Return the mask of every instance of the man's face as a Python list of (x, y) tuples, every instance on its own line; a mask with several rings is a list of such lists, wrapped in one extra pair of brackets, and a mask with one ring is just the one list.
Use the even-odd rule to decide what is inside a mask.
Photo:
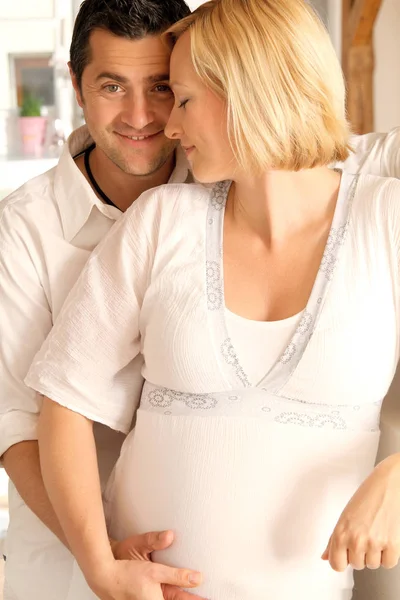
[(73, 81), (78, 101), (83, 110), (88, 128), (98, 148), (115, 164), (126, 173), (139, 176), (150, 175), (162, 167), (171, 155), (177, 143), (166, 138), (164, 132), (174, 101), (173, 95), (168, 85), (170, 52), (168, 48), (159, 37), (148, 36), (140, 40), (130, 40), (116, 36), (108, 31), (99, 29), (92, 32), (90, 39), (90, 61), (84, 70), (80, 90), (73, 76)]

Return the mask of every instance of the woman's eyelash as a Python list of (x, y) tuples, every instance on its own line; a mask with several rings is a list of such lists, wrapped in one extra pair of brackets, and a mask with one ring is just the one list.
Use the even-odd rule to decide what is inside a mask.
[(188, 100), (184, 100), (184, 102), (183, 100), (179, 106), (179, 108), (181, 108), (185, 107), (188, 102)]

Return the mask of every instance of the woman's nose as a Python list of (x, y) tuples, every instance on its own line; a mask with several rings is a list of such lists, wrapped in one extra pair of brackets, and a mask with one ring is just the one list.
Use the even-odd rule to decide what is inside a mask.
[(179, 118), (177, 114), (178, 109), (174, 107), (172, 110), (171, 114), (164, 131), (167, 137), (173, 140), (178, 140), (182, 138), (182, 129)]

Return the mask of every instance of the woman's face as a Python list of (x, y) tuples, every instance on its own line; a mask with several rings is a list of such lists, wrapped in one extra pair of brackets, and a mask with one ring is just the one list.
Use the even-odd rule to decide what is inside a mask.
[(195, 71), (191, 58), (190, 33), (186, 32), (178, 41), (173, 51), (171, 59), (170, 79), (175, 98), (175, 104), (165, 130), (167, 137), (174, 139), (179, 139), (190, 163), (194, 176), (199, 182), (208, 183), (232, 178), (236, 167), (236, 161), (228, 138), (227, 127), (227, 115), (226, 102), (205, 86)]

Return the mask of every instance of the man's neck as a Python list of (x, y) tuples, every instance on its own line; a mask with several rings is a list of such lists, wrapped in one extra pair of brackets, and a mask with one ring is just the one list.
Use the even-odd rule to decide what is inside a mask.
[[(150, 175), (142, 176), (131, 175), (124, 172), (107, 158), (107, 164), (103, 165), (104, 160), (101, 153), (95, 147), (90, 156), (90, 167), (94, 178), (97, 184), (106, 196), (124, 213), (142, 193), (152, 188), (168, 183), (169, 180), (175, 167), (175, 153), (172, 153), (166, 163), (158, 170)], [(85, 168), (83, 155), (75, 160), (77, 165), (91, 186), (95, 194), (101, 199), (92, 185)]]

